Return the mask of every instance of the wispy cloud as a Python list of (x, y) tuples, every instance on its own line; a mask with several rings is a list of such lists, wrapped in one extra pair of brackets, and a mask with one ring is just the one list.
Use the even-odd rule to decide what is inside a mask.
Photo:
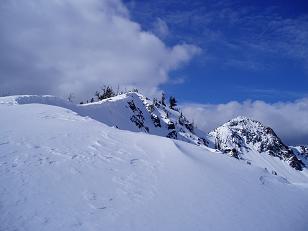
[(284, 91), (273, 89), (246, 89), (242, 88), (242, 91), (251, 92), (263, 97), (264, 98), (276, 98), (278, 97), (282, 99), (282, 100), (285, 98), (293, 98), (297, 99), (302, 98), (308, 98), (308, 94), (307, 92), (305, 93), (297, 91)]
[(168, 26), (166, 22), (160, 18), (157, 18), (155, 22), (153, 24), (153, 29), (152, 29), (155, 34), (159, 37), (163, 39), (165, 39), (169, 34), (170, 33), (169, 30)]

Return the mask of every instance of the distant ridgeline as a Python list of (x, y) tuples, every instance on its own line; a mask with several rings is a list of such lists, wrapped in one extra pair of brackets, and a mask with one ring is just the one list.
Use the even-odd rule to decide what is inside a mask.
[(267, 154), (285, 161), (289, 163), (291, 167), (295, 168), (297, 170), (302, 170), (305, 165), (300, 155), (296, 155), (292, 148), (285, 145), (272, 129), (270, 127), (266, 127), (258, 121), (248, 118), (241, 116), (233, 119), (209, 133), (209, 139), (215, 143), (215, 147), (225, 153), (227, 153), (236, 158), (241, 159), (245, 159), (248, 155), (249, 152), (254, 152), (262, 154)]
[(115, 93), (111, 88), (107, 87), (100, 93), (96, 92), (96, 99), (92, 98), (89, 102), (76, 105), (70, 102), (51, 96), (14, 96), (2, 98), (2, 101), (11, 104), (25, 104), (36, 103), (53, 105), (67, 108), (74, 111), (83, 116), (88, 116), (107, 125), (120, 129), (135, 132), (142, 132), (154, 135), (161, 136), (190, 143), (198, 146), (214, 153), (227, 155), (246, 162), (248, 164), (252, 164), (271, 169), (275, 172), (275, 165), (285, 163), (289, 165), (294, 169), (301, 171), (308, 165), (308, 148), (304, 146), (296, 147), (290, 147), (284, 144), (272, 129), (252, 119), (244, 117), (237, 117), (208, 133), (201, 130), (196, 127), (193, 122), (186, 118), (178, 107), (176, 99), (172, 96), (166, 103), (166, 97), (163, 93), (161, 98), (152, 100), (139, 93), (136, 89), (126, 93)]
[[(249, 118), (243, 117), (238, 117), (213, 130), (208, 134), (198, 128), (182, 114), (181, 109), (177, 107), (177, 100), (171, 96), (166, 104), (166, 94), (162, 94), (161, 99), (150, 99), (142, 95), (136, 90), (127, 93), (123, 93), (109, 98), (100, 100), (99, 94), (96, 94), (99, 101), (88, 104), (81, 105), (81, 107), (86, 108), (87, 113), (94, 118), (107, 124), (125, 130), (149, 133), (149, 134), (162, 136), (183, 141), (211, 149), (218, 150), (223, 153), (240, 160), (244, 160), (249, 164), (256, 162), (251, 156), (255, 157), (258, 154), (262, 156), (266, 155), (285, 162), (293, 168), (297, 170), (302, 170), (305, 166), (307, 155), (307, 149), (302, 149), (295, 147), (289, 147), (283, 143), (271, 128), (265, 126), (259, 122)], [(102, 95), (106, 95), (107, 90), (104, 90)]]

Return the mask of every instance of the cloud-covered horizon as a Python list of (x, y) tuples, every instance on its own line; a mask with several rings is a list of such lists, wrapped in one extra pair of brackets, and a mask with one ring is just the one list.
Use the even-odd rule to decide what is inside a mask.
[(192, 119), (199, 128), (207, 132), (208, 132), (223, 124), (231, 119), (241, 115), (249, 117), (259, 121), (265, 125), (271, 127), (284, 142), (289, 145), (295, 145), (308, 144), (308, 98), (304, 98), (291, 102), (267, 103), (263, 101), (249, 101), (240, 102), (234, 101), (224, 104), (183, 104), (183, 112), (188, 118)]
[[(169, 72), (180, 67), (201, 51), (199, 47), (183, 43), (168, 48), (159, 37), (150, 32), (143, 31), (138, 23), (131, 21), (127, 7), (119, 0), (87, 0), (39, 1), (35, 0), (19, 1), (7, 0), (0, 3), (0, 88), (0, 93), (19, 94), (52, 94), (60, 96), (65, 96), (72, 92), (79, 98), (89, 97), (103, 85), (108, 84), (115, 86), (120, 85), (121, 88), (137, 87), (142, 89), (150, 95), (158, 91), (160, 85), (170, 80)], [(163, 26), (161, 22), (157, 26)]]

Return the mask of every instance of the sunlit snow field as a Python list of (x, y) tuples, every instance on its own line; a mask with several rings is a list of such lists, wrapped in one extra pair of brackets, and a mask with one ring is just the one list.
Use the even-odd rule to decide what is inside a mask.
[(204, 147), (199, 147), (192, 144), (147, 134), (120, 130), (106, 125), (89, 117), (71, 111), (67, 105), (60, 103), (56, 107), (54, 102), (39, 104), (34, 102), (22, 104), (18, 103), (18, 97), (0, 98), (0, 231), (23, 230), (27, 231), (114, 230), (239, 230), (284, 230), (305, 231), (308, 226), (308, 203), (307, 170), (300, 172), (292, 169), (281, 161), (280, 169), (282, 173), (288, 167), (289, 176), (273, 175), (265, 169), (256, 165), (249, 165), (221, 154), (211, 152)]

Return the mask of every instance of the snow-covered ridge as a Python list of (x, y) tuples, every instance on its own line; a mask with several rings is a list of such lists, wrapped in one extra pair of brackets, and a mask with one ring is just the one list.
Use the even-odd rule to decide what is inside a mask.
[(55, 96), (49, 95), (14, 95), (16, 96), (12, 96), (0, 97), (0, 104), (15, 105), (36, 104), (43, 104), (60, 107), (72, 110), (78, 113), (79, 113), (78, 107), (74, 104), (68, 101)]
[(0, 104), (16, 105), (17, 104), (45, 104), (57, 106), (66, 107), (69, 105), (74, 105), (70, 103), (69, 102), (54, 96), (50, 95), (18, 95), (14, 96), (0, 97)]
[(164, 137), (180, 140), (200, 146), (215, 153), (227, 153), (234, 157), (244, 160), (248, 163), (269, 169), (269, 170), (284, 176), (288, 175), (287, 170), (289, 166), (281, 168), (281, 164), (284, 162), (298, 170), (302, 170), (307, 163), (306, 155), (302, 154), (300, 149), (290, 148), (283, 144), (279, 138), (271, 128), (266, 127), (259, 122), (245, 117), (238, 117), (209, 133), (209, 135), (204, 132), (199, 130), (178, 111), (165, 106), (158, 102), (154, 102), (141, 94), (131, 92), (100, 101), (86, 104), (76, 105), (62, 99), (52, 96), (13, 96), (0, 98), (0, 104), (7, 104), (11, 105), (24, 104), (46, 104), (65, 108), (71, 110), (84, 117), (89, 117), (112, 127), (135, 132), (141, 132)]
[(131, 92), (96, 102), (79, 105), (75, 105), (65, 100), (53, 96), (45, 95), (44, 96), (30, 95), (4, 97), (0, 99), (0, 103), (11, 104), (46, 104), (66, 108), (74, 111), (81, 115), (90, 117), (96, 120), (106, 124), (123, 130), (127, 130), (137, 132), (143, 132), (151, 134), (180, 140), (198, 145), (207, 145), (206, 133), (198, 129), (179, 112), (165, 106), (158, 102), (155, 103), (146, 97), (138, 93)]
[(151, 134), (180, 140), (198, 145), (206, 145), (207, 143), (206, 138), (207, 134), (199, 130), (179, 112), (176, 110), (171, 109), (158, 102), (154, 102), (146, 97), (138, 93), (131, 92), (104, 100), (102, 101), (93, 103), (80, 105), (80, 106), (87, 115), (110, 126), (116, 127), (120, 129), (138, 132), (143, 132)]
[(274, 231), (287, 231), (292, 230), (307, 231), (308, 199), (307, 176), (304, 171), (297, 171), (277, 161), (278, 168), (286, 170), (286, 175), (276, 175), (263, 167), (244, 164), (233, 158), (227, 158), (223, 155), (215, 155), (202, 147), (172, 139), (115, 129), (88, 117), (84, 117), (63, 107), (39, 104), (31, 99), (32, 104), (20, 105), (15, 99), (11, 100), (0, 98), (0, 229), (4, 231), (22, 230), (29, 231), (89, 231), (107, 230), (112, 231), (138, 231), (175, 230), (179, 231), (196, 230), (226, 231), (228, 230), (247, 231), (269, 230)]
[(299, 160), (290, 148), (284, 144), (271, 128), (265, 126), (261, 123), (252, 119), (246, 117), (240, 116), (224, 124), (213, 131), (209, 133), (211, 139), (215, 144), (216, 148), (237, 158), (242, 159), (247, 159), (247, 153), (252, 152), (259, 153), (263, 155), (266, 154), (271, 156), (276, 157), (289, 163), (291, 167), (295, 168), (297, 170), (302, 170), (305, 165), (301, 160)]

